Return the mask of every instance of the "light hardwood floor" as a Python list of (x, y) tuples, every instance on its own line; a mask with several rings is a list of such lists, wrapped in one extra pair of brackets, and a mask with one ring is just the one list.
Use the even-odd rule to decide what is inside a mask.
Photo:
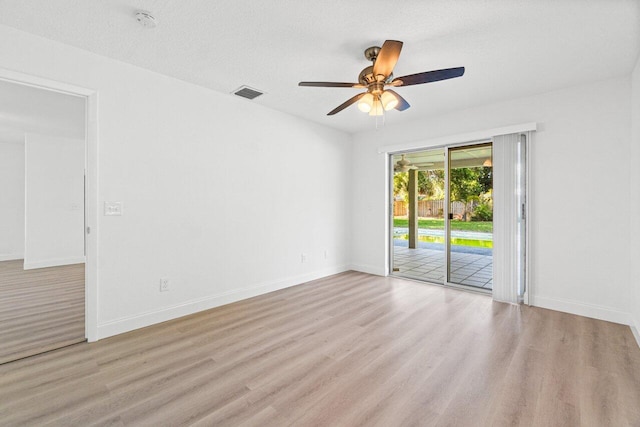
[(492, 426), (513, 425), (558, 426), (620, 426), (640, 424), (640, 350), (626, 326), (546, 310), (495, 303), (489, 297), (398, 279), (348, 272), (89, 344), (85, 343), (0, 366), (0, 425), (84, 425), (213, 426), (225, 425), (284, 426), (389, 426), (412, 425)]
[(23, 269), (23, 260), (0, 261), (0, 363), (3, 363), (80, 342), (85, 340), (84, 297), (84, 264), (26, 270)]

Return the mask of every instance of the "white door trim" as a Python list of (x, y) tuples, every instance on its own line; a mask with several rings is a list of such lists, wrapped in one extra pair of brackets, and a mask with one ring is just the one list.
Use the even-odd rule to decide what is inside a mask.
[[(0, 80), (82, 97), (86, 99), (85, 113), (86, 117), (85, 136), (85, 166), (87, 175), (85, 212), (86, 226), (85, 232), (86, 246), (85, 281), (85, 336), (89, 342), (97, 341), (98, 287), (97, 262), (98, 256), (98, 237), (97, 233), (98, 215), (98, 92), (94, 90), (18, 72), (0, 68)], [(86, 233), (89, 228), (91, 233)]]

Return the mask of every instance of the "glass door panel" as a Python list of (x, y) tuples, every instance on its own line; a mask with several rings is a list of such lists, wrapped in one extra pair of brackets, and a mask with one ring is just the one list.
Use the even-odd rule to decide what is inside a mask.
[(444, 217), (445, 207), (445, 178), (444, 148), (439, 149), (400, 154), (391, 156), (393, 170), (392, 197), (392, 235), (391, 256), (392, 274), (413, 279), (436, 283), (445, 283), (445, 221)]
[(493, 245), (493, 207), (492, 146), (487, 144), (448, 148), (448, 221), (447, 278), (449, 283), (488, 289), (492, 289)]

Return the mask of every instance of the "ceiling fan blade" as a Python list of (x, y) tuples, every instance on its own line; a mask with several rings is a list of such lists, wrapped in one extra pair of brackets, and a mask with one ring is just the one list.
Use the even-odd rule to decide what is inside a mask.
[(391, 83), (392, 86), (404, 86), (420, 84), (455, 78), (463, 75), (465, 71), (465, 67), (459, 67), (455, 68), (452, 68), (419, 73), (395, 78)]
[(357, 88), (364, 88), (367, 86), (357, 83), (353, 83), (331, 82), (299, 82), (298, 86), (315, 87), (334, 87)]
[(391, 93), (398, 99), (398, 103), (395, 109), (399, 111), (403, 111), (409, 108), (410, 104), (401, 96), (396, 92), (392, 90), (388, 89), (386, 91)]
[(387, 79), (391, 74), (399, 57), (403, 44), (401, 41), (390, 40), (386, 40), (383, 45), (373, 65), (373, 76), (383, 75)]
[(328, 113), (327, 115), (333, 115), (339, 112), (358, 101), (360, 98), (364, 96), (367, 92), (363, 92), (354, 96)]

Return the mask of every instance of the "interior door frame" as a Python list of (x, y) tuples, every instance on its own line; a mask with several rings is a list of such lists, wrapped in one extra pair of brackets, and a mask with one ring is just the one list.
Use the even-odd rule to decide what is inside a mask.
[(0, 80), (8, 82), (85, 98), (85, 204), (84, 208), (85, 224), (85, 319), (85, 338), (90, 342), (97, 341), (98, 309), (98, 271), (97, 267), (98, 247), (98, 236), (97, 232), (98, 218), (98, 120), (98, 92), (94, 90), (6, 69), (0, 68)]
[(389, 228), (388, 238), (389, 268), (387, 274), (393, 275), (393, 266), (394, 252), (393, 237), (394, 233), (393, 220), (394, 207), (393, 192), (393, 156), (423, 151), (444, 150), (445, 182), (445, 197), (443, 213), (445, 219), (444, 224), (445, 245), (444, 252), (444, 278), (443, 283), (424, 282), (452, 288), (489, 295), (491, 294), (491, 290), (449, 282), (449, 262), (450, 240), (450, 224), (448, 219), (450, 207), (449, 180), (449, 150), (464, 147), (471, 147), (475, 146), (488, 145), (493, 143), (492, 138), (484, 138), (479, 140), (455, 143), (436, 145), (420, 148), (414, 148), (407, 150), (388, 152), (388, 166), (389, 170), (388, 189), (389, 206), (390, 210), (388, 214)]

